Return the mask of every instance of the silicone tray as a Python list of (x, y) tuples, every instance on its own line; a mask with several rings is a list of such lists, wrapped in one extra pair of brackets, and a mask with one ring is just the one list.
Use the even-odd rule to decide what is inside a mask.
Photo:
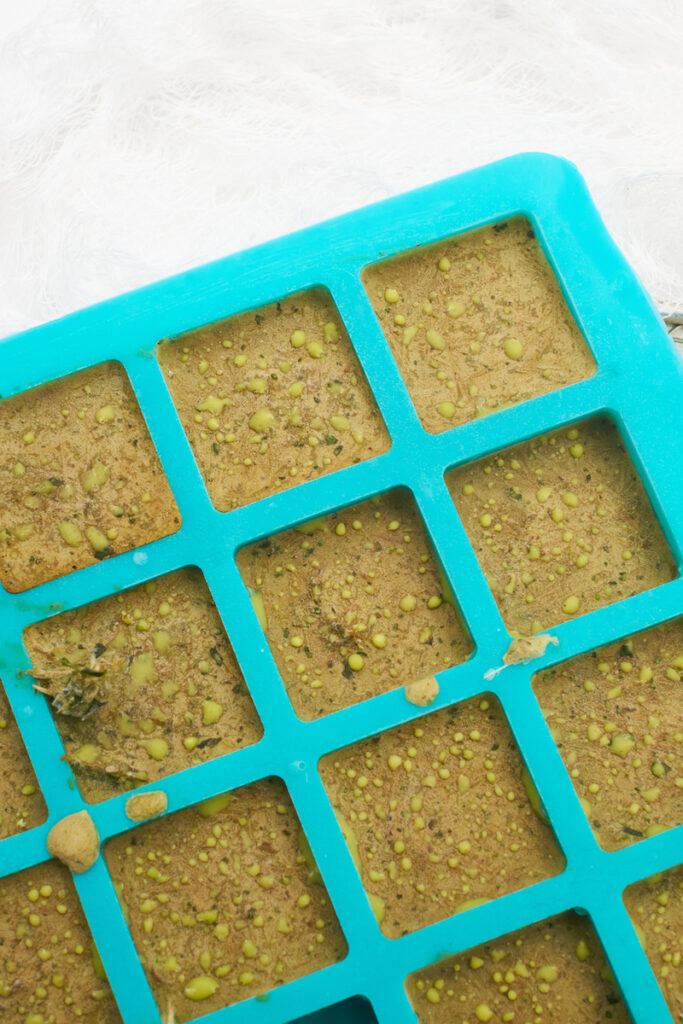
[[(325, 1022), (324, 1008), (355, 996), (367, 997), (380, 1024), (416, 1021), (403, 984), (411, 970), (572, 907), (589, 913), (635, 1024), (670, 1024), (671, 1017), (621, 899), (626, 885), (681, 861), (683, 825), (610, 854), (599, 848), (531, 689), (531, 673), (683, 613), (682, 578), (556, 627), (559, 643), (533, 664), (511, 666), (487, 681), (485, 672), (499, 666), (510, 639), (444, 483), (445, 470), (604, 409), (617, 423), (680, 568), (683, 545), (683, 371), (655, 309), (609, 237), (574, 166), (555, 157), (531, 153), (511, 158), (358, 211), (93, 307), (4, 341), (0, 346), (0, 377), (4, 396), (114, 358), (127, 370), (182, 516), (178, 533), (18, 595), (1, 593), (2, 678), (50, 812), (47, 823), (0, 843), (0, 874), (5, 875), (46, 860), (46, 834), (56, 819), (83, 808), (46, 702), (31, 690), (21, 632), (31, 623), (187, 565), (199, 565), (217, 604), (266, 732), (260, 743), (174, 775), (151, 787), (167, 791), (169, 812), (269, 775), (281, 776), (291, 794), (348, 942), (347, 958), (329, 968), (210, 1015), (214, 1024), (281, 1024), (305, 1014)], [(315, 767), (321, 755), (425, 713), (407, 702), (401, 688), (310, 723), (295, 717), (234, 560), (241, 545), (399, 485), (411, 489), (476, 645), (470, 660), (439, 674), (440, 693), (430, 711), (486, 691), (498, 696), (568, 863), (560, 875), (395, 940), (382, 936)], [(317, 285), (330, 289), (392, 438), (389, 452), (229, 513), (217, 513), (209, 499), (154, 354), (158, 340)], [(519, 213), (530, 219), (599, 367), (592, 378), (435, 436), (423, 431), (360, 280), (361, 269), (377, 260)], [(74, 881), (126, 1024), (158, 1024), (160, 1017), (123, 917), (103, 857)], [(88, 807), (103, 840), (130, 828), (121, 796)], [(342, 1019), (366, 1019), (356, 1000), (337, 1011)]]

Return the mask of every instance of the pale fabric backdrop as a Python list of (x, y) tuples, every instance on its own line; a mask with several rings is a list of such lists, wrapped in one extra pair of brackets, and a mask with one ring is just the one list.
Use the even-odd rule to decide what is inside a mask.
[(609, 227), (658, 303), (683, 309), (683, 3), (679, 0), (347, 0), (259, 0), (0, 0), (0, 335), (31, 326), (100, 299), (334, 215), (521, 150), (545, 150), (577, 162)]

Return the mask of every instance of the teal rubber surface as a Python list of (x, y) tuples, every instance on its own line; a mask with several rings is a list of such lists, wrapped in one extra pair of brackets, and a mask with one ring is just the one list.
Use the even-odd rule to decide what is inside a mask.
[[(273, 774), (285, 781), (349, 945), (343, 962), (202, 1018), (215, 1024), (282, 1024), (312, 1013), (311, 1022), (370, 1020), (368, 1009), (317, 1012), (356, 996), (367, 998), (379, 1024), (413, 1024), (416, 1018), (403, 987), (407, 974), (436, 960), (574, 907), (589, 913), (635, 1024), (671, 1024), (672, 1018), (621, 899), (627, 885), (683, 861), (683, 825), (609, 854), (599, 848), (530, 685), (533, 672), (683, 614), (682, 578), (554, 627), (559, 643), (530, 665), (513, 665), (487, 680), (511, 641), (444, 482), (445, 470), (604, 410), (616, 422), (681, 571), (683, 544), (683, 367), (650, 300), (609, 236), (574, 165), (553, 156), (530, 154), (516, 156), (389, 200), (160, 282), (2, 341), (0, 345), (0, 388), (4, 397), (110, 359), (124, 364), (183, 519), (178, 533), (19, 594), (0, 593), (2, 679), (50, 812), (46, 824), (0, 842), (0, 876), (46, 860), (46, 833), (60, 817), (87, 807), (103, 841), (132, 827), (124, 812), (125, 794), (96, 805), (84, 803), (75, 784), (46, 701), (32, 690), (22, 633), (29, 624), (192, 564), (202, 570), (240, 664), (265, 732), (260, 742), (138, 789), (165, 789), (169, 812)], [(315, 721), (303, 722), (295, 716), (234, 559), (242, 545), (401, 485), (411, 489), (475, 645), (468, 661), (438, 674), (440, 693), (430, 712), (487, 691), (499, 699), (567, 861), (564, 873), (394, 940), (384, 937), (378, 926), (315, 766), (324, 754), (422, 715), (397, 689)], [(316, 286), (330, 290), (392, 439), (389, 452), (226, 514), (213, 508), (154, 353), (159, 340)], [(361, 281), (361, 270), (377, 260), (521, 213), (529, 218), (598, 365), (594, 377), (436, 435), (423, 430)], [(118, 902), (102, 855), (92, 869), (73, 878), (125, 1024), (159, 1024), (160, 1017)]]

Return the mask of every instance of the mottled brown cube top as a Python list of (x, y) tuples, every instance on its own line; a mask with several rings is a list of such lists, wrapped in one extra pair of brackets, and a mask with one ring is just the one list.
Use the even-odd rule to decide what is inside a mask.
[(0, 801), (0, 839), (40, 824), (47, 819), (47, 809), (30, 760), (4, 690), (0, 682)]
[(567, 428), (558, 429), (452, 470), (446, 476), (447, 485), (507, 627), (526, 636), (676, 578), (678, 569), (642, 483), (615, 424), (606, 417), (596, 417)]
[(598, 841), (610, 851), (683, 823), (683, 706), (680, 693), (683, 674), (683, 620), (680, 619), (608, 645), (536, 674), (533, 679), (534, 690)]
[(552, 1024), (630, 1024), (631, 1019), (625, 1007), (599, 941), (588, 917), (569, 912), (560, 916), (535, 923), (517, 932), (500, 937), (414, 973), (406, 980), (409, 996), (422, 1024), (511, 1024), (548, 1022)]
[(564, 861), (497, 700), (488, 696), (454, 705), (325, 756), (318, 767), (369, 898), (384, 933), (392, 939), (558, 873)]
[(219, 510), (227, 511), (382, 453), (389, 448), (388, 436), (371, 392), (339, 314), (328, 292), (318, 288), (201, 328), (160, 344), (157, 351), (164, 375), (212, 501)]
[(345, 940), (287, 791), (280, 780), (270, 778), (218, 796), (110, 840), (103, 849), (107, 864), (124, 902), (131, 932), (164, 1020), (173, 1012), (180, 1023), (267, 991), (340, 960), (347, 953)]
[(18, 592), (177, 531), (181, 519), (136, 399), (122, 365), (108, 362), (1, 401), (0, 406), (0, 580), (7, 591)]
[(405, 253), (365, 269), (363, 278), (369, 297), (425, 429), (433, 434), (592, 376), (596, 364), (562, 294), (559, 285), (527, 219), (515, 218)]
[(297, 715), (305, 719), (312, 719), (433, 674), (465, 660), (473, 646), (411, 494), (402, 488), (334, 513), (243, 548), (238, 555), (238, 567), (248, 587), (275, 660)]
[(263, 731), (215, 604), (199, 569), (188, 568), (164, 576), (143, 585), (33, 625), (24, 633), (27, 650), (32, 661), (34, 683), (46, 696), (84, 798), (93, 803), (258, 741)]
[(48, 861), (0, 879), (0, 1019), (23, 1024), (123, 1024), (69, 872), (66, 868), (52, 860)]
[(661, 872), (635, 883), (625, 890), (624, 901), (674, 1020), (681, 1015), (683, 1004), (683, 956), (680, 948), (683, 943), (683, 867), (679, 866), (665, 872)]

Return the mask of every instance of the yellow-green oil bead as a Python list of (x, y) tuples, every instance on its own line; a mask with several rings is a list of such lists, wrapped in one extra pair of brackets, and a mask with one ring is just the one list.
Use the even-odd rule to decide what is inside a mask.
[(218, 983), (215, 978), (207, 975), (203, 975), (194, 978), (187, 984), (184, 990), (184, 994), (189, 1000), (198, 1001), (206, 999), (212, 996), (216, 991), (218, 987)]
[(509, 338), (504, 341), (503, 348), (506, 356), (510, 359), (516, 361), (522, 358), (523, 352), (523, 347), (520, 341), (515, 338)]
[(109, 547), (109, 541), (103, 532), (96, 528), (91, 526), (86, 528), (86, 536), (91, 546), (96, 553), (106, 552)]
[(101, 424), (111, 422), (115, 419), (115, 408), (111, 405), (107, 405), (98, 409), (95, 414), (95, 418), (98, 424)]
[(446, 346), (445, 338), (435, 330), (431, 329), (426, 332), (426, 339), (431, 348), (438, 351), (443, 351)]
[(151, 758), (158, 761), (162, 760), (169, 754), (169, 747), (165, 740), (161, 738), (153, 738), (142, 743), (142, 744), (148, 755)]
[(82, 535), (80, 530), (76, 524), (64, 521), (59, 526), (59, 531), (62, 538), (70, 547), (76, 547), (82, 543)]
[(204, 725), (208, 726), (216, 723), (220, 718), (223, 713), (223, 706), (218, 702), (211, 700), (204, 700), (202, 707), (202, 718)]
[(252, 415), (249, 421), (249, 426), (252, 431), (259, 433), (264, 433), (273, 428), (276, 423), (276, 419), (271, 410), (266, 407), (261, 407)]
[(197, 812), (203, 817), (211, 817), (217, 815), (228, 806), (232, 802), (233, 798), (230, 793), (223, 793), (206, 799), (196, 806)]
[(98, 754), (98, 747), (94, 744), (89, 743), (82, 746), (76, 750), (74, 756), (84, 763), (93, 763), (97, 760)]
[(611, 752), (624, 759), (636, 743), (633, 737), (627, 734), (618, 734), (613, 737), (609, 747)]

